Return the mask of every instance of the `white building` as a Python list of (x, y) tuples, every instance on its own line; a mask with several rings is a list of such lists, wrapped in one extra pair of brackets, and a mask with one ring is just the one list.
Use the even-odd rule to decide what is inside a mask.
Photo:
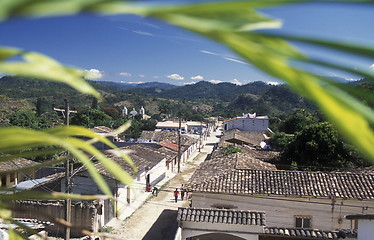
[[(279, 239), (299, 239), (297, 231), (318, 230), (335, 237), (327, 238), (336, 240), (342, 229), (350, 229), (351, 222), (345, 219), (345, 215), (360, 214), (374, 215), (374, 193), (373, 189), (374, 177), (372, 173), (359, 172), (355, 173), (349, 172), (320, 172), (298, 171), (275, 170), (271, 168), (271, 164), (255, 159), (255, 155), (245, 155), (245, 153), (238, 153), (227, 156), (214, 156), (202, 163), (190, 179), (186, 187), (192, 191), (191, 206), (197, 209), (226, 209), (238, 211), (256, 210), (266, 213), (266, 227), (264, 231), (264, 235), (283, 232), (285, 238)], [(262, 236), (260, 240), (275, 239)], [(201, 233), (196, 232), (194, 236), (199, 238)], [(198, 229), (204, 229), (204, 225)], [(215, 229), (209, 228), (215, 233)], [(182, 232), (189, 229), (182, 229)]]
[(124, 117), (128, 115), (128, 110), (126, 106), (124, 106), (122, 110), (122, 117)]
[[(169, 121), (164, 121), (162, 122), (158, 122), (156, 126), (156, 129), (158, 129), (162, 131), (173, 131), (177, 132), (179, 128), (179, 122)], [(186, 133), (187, 131), (187, 124), (184, 122), (182, 122), (180, 126), (181, 129), (181, 133)]]
[[(188, 121), (183, 121), (185, 122), (181, 122), (181, 133), (187, 133), (198, 134), (203, 133), (205, 128), (206, 128), (206, 124), (202, 122)], [(176, 122), (172, 121), (163, 121), (157, 123), (156, 128), (162, 131), (170, 131), (175, 132), (173, 131), (178, 131), (179, 127), (179, 123), (177, 120)]]
[(206, 128), (206, 124), (202, 122), (188, 121), (187, 123), (186, 121), (187, 127), (187, 131), (190, 133), (198, 134), (203, 133), (204, 128)]
[(143, 106), (141, 106), (141, 110), (140, 108), (139, 114), (144, 115), (145, 115), (145, 110)]
[(374, 235), (374, 214), (360, 214), (356, 215), (349, 215), (345, 218), (351, 220), (351, 229), (358, 230), (358, 236), (357, 240), (363, 240), (372, 239)]
[(130, 113), (131, 116), (134, 117), (139, 113), (134, 109), (136, 108), (133, 108), (133, 109)]
[(237, 129), (243, 131), (265, 131), (268, 129), (269, 125), (269, 120), (268, 116), (256, 116), (256, 113), (252, 114), (247, 113), (249, 114), (243, 114), (243, 116), (241, 116), (225, 120), (224, 123), (224, 130), (227, 131), (234, 129)]
[(330, 230), (337, 229), (350, 229), (350, 222), (344, 219), (346, 215), (363, 213), (363, 208), (366, 214), (374, 214), (374, 193), (372, 189), (373, 185), (374, 175), (368, 174), (358, 174), (337, 172), (333, 173), (269, 170), (236, 169), (227, 169), (225, 174), (217, 175), (206, 175), (204, 179), (196, 177), (196, 181), (201, 182), (190, 186), (193, 191), (192, 206), (198, 208), (226, 208), (242, 210), (253, 209), (266, 212), (268, 221), (279, 227), (313, 228)]

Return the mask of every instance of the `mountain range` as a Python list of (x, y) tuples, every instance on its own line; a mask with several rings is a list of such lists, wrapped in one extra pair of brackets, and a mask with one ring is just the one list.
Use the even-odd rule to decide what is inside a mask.
[[(214, 84), (206, 81), (202, 81), (192, 85), (178, 86), (166, 83), (154, 82), (138, 84), (128, 84), (115, 82), (89, 81), (100, 93), (105, 100), (98, 104), (102, 107), (115, 107), (120, 108), (124, 106), (139, 109), (142, 105), (150, 115), (170, 112), (171, 114), (180, 111), (200, 113), (209, 116), (219, 115), (228, 117), (243, 113), (254, 112), (263, 115), (277, 116), (290, 114), (296, 109), (303, 108), (315, 111), (316, 107), (308, 101), (293, 92), (284, 84), (275, 86), (260, 82), (254, 82), (239, 86), (231, 83), (224, 83)], [(15, 105), (21, 105), (25, 108), (36, 105), (38, 99), (42, 99), (47, 105), (63, 106), (63, 99), (68, 99), (73, 108), (80, 109), (92, 106), (93, 98), (89, 96), (80, 94), (68, 86), (63, 84), (14, 76), (5, 76), (0, 78), (0, 96), (4, 105), (9, 102), (7, 109), (3, 111), (0, 106), (0, 114), (6, 115), (13, 111), (17, 112), (18, 108), (11, 108)], [(348, 85), (356, 85), (363, 83), (359, 81)], [(372, 84), (365, 87), (369, 91)]]

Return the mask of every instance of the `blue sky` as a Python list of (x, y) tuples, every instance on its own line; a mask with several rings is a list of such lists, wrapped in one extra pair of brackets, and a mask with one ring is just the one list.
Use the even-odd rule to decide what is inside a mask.
[[(40, 52), (56, 59), (64, 64), (92, 71), (100, 76), (99, 80), (114, 81), (132, 83), (157, 81), (181, 85), (204, 80), (216, 83), (221, 82), (229, 82), (244, 84), (255, 81), (275, 82), (279, 80), (268, 77), (244, 62), (223, 46), (186, 31), (153, 19), (129, 15), (101, 16), (84, 14), (76, 16), (33, 19), (15, 19), (0, 23), (0, 46), (10, 46)], [(313, 3), (279, 7), (270, 9), (260, 10), (265, 14), (283, 21), (283, 27), (281, 31), (316, 37), (354, 42), (373, 46), (374, 32), (374, 7), (366, 5), (359, 6), (348, 4), (329, 4)], [(374, 59), (361, 60), (298, 45), (299, 49), (308, 54), (322, 56), (357, 68), (368, 69), (374, 63)], [(311, 68), (310, 70), (324, 76), (337, 76), (348, 79), (358, 77), (327, 70)]]

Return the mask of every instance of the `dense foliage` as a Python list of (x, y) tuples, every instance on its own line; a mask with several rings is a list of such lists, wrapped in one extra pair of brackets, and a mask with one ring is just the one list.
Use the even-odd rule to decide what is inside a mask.
[(363, 158), (354, 150), (353, 146), (347, 143), (339, 136), (337, 131), (330, 123), (326, 122), (320, 117), (315, 116), (308, 112), (304, 109), (300, 109), (280, 123), (279, 127), (279, 131), (273, 134), (269, 142), (273, 149), (282, 150), (281, 154), (279, 158), (280, 162), (277, 164), (284, 165), (286, 169), (290, 165), (292, 169), (305, 170), (323, 170), (327, 171), (344, 168), (364, 167), (369, 165), (369, 162)]

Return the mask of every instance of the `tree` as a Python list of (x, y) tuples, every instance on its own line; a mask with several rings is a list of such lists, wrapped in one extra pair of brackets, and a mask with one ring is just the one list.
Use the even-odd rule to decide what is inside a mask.
[(279, 126), (279, 130), (288, 134), (293, 134), (300, 131), (305, 128), (305, 126), (309, 125), (315, 122), (315, 121), (312, 114), (308, 112), (304, 109), (299, 109), (296, 111)]
[(14, 126), (25, 127), (35, 129), (39, 129), (39, 119), (34, 111), (23, 111), (21, 112), (17, 112), (9, 116), (9, 120), (10, 124)]
[(158, 111), (159, 109), (161, 116), (162, 114), (166, 115), (166, 116), (171, 114), (171, 112), (172, 108), (170, 103), (166, 102), (161, 102), (158, 107)]
[(293, 138), (293, 136), (282, 132), (276, 132), (276, 133), (272, 135), (269, 141), (269, 143), (272, 149), (278, 150), (282, 150), (286, 148), (289, 145)]
[(333, 169), (344, 168), (350, 168), (360, 166), (365, 166), (367, 163), (356, 153), (355, 155), (352, 148), (347, 144), (342, 141), (337, 132), (330, 123), (325, 122), (321, 123), (316, 123), (307, 126), (300, 131), (296, 133), (295, 138), (287, 145), (285, 149), (281, 154), (280, 158), (283, 163), (289, 165), (295, 162), (299, 168), (304, 167), (308, 168), (313, 167), (317, 169), (324, 169), (326, 166), (329, 170)]
[(106, 114), (102, 111), (94, 109), (86, 109), (81, 111), (80, 111), (73, 116), (71, 120), (71, 124), (76, 125), (85, 126), (83, 127), (91, 128), (97, 126), (103, 126), (112, 127), (113, 123), (112, 118)]
[(39, 116), (48, 111), (49, 109), (49, 107), (45, 98), (39, 97), (38, 99), (37, 97), (36, 106), (36, 112), (37, 116)]
[(118, 109), (116, 108), (109, 107), (105, 107), (102, 109), (104, 113), (113, 118), (116, 119), (121, 117), (121, 115)]
[(92, 101), (91, 108), (94, 109), (98, 109), (98, 99), (94, 97), (92, 97)]

